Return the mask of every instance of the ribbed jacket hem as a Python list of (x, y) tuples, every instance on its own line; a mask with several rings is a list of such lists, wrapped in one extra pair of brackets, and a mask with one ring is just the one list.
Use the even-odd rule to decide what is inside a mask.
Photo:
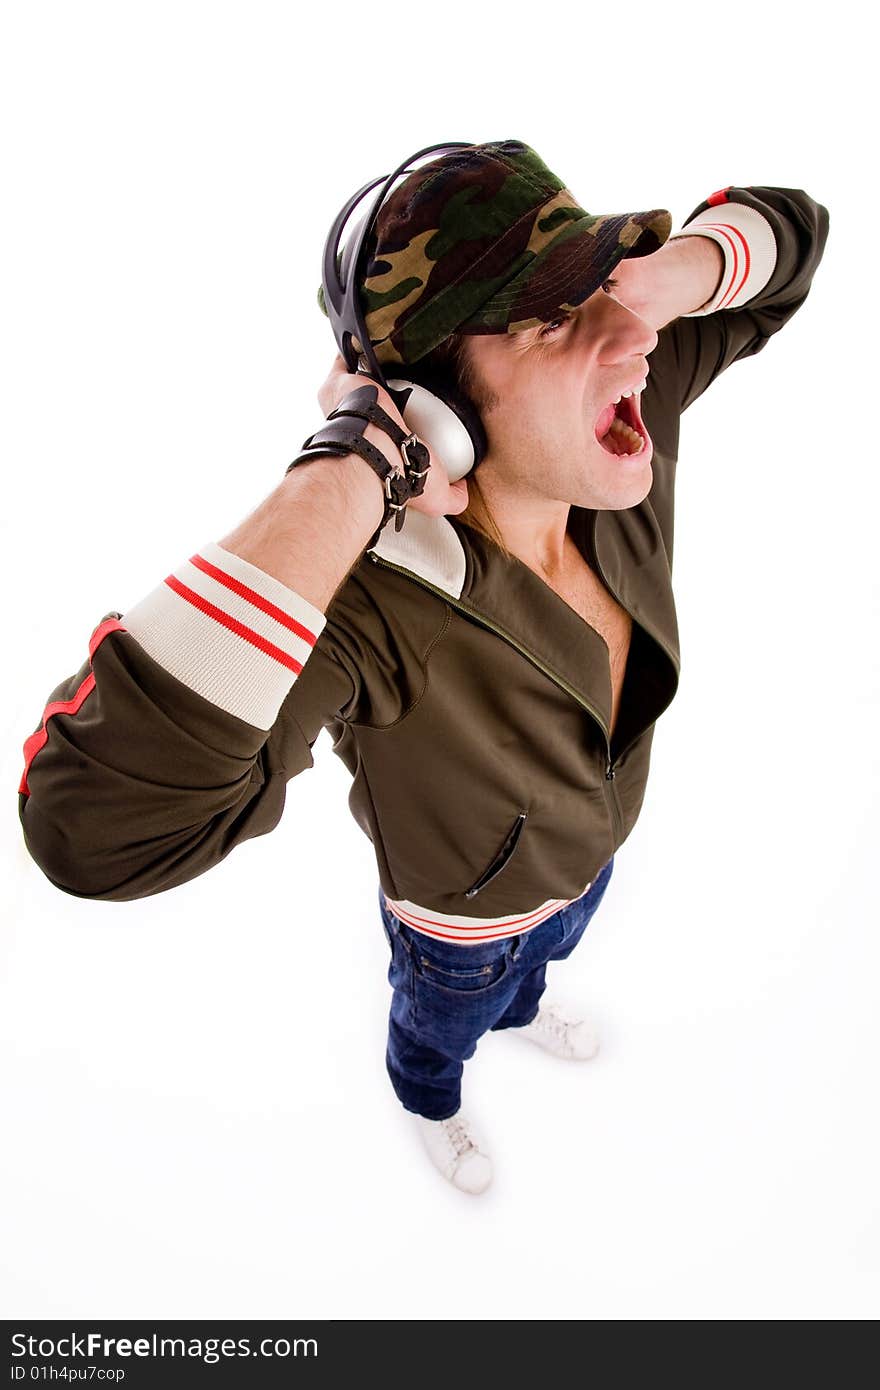
[(549, 899), (531, 912), (493, 917), (475, 917), (437, 912), (405, 900), (395, 901), (384, 895), (388, 909), (404, 923), (429, 938), (469, 945), (477, 945), (491, 940), (517, 936), (531, 929), (567, 905), (578, 900), (591, 887), (591, 879), (579, 894), (570, 899)]

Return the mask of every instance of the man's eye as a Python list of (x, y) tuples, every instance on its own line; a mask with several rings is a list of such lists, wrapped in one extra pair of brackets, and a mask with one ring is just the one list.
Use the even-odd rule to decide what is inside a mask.
[(556, 331), (557, 327), (568, 321), (571, 315), (565, 315), (557, 318), (549, 322), (540, 332), (539, 337), (549, 336)]
[[(539, 337), (543, 338), (551, 335), (556, 332), (558, 327), (567, 322), (571, 319), (572, 315), (569, 313), (560, 316), (546, 324), (539, 334)], [(614, 278), (609, 278), (602, 282), (600, 289), (606, 292), (610, 292), (619, 285), (619, 281)]]

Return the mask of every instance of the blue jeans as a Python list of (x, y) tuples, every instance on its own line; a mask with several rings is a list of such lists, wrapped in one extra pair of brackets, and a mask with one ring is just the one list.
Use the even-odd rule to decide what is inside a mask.
[(436, 940), (408, 926), (387, 908), (380, 885), (379, 903), (383, 926), (391, 951), (388, 979), (393, 988), (385, 1064), (393, 1087), (404, 1108), (432, 1119), (447, 1119), (460, 1108), (463, 1061), (473, 1056), (478, 1039), (487, 1031), (525, 1025), (535, 1017), (545, 986), (546, 965), (552, 960), (563, 960), (571, 954), (600, 903), (612, 873), (613, 855), (582, 896), (523, 934), (474, 946)]

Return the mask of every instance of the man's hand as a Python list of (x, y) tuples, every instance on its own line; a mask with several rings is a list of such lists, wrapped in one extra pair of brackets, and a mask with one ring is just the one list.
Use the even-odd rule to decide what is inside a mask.
[[(317, 394), (318, 401), (326, 417), (351, 392), (367, 384), (374, 384), (378, 394), (377, 403), (407, 434), (411, 431), (387, 390), (375, 379), (362, 373), (350, 373), (341, 354), (337, 354), (326, 378)], [(442, 461), (436, 457), (425, 439), (430, 454), (430, 463), (423, 493), (411, 499), (406, 505), (433, 516), (454, 515), (464, 511), (468, 504), (468, 493), (466, 476), (451, 484)], [(394, 455), (396, 465), (403, 466), (402, 456), (388, 434), (382, 431), (383, 451), (388, 456)]]
[[(350, 385), (341, 386), (343, 381), (347, 383), (352, 379), (342, 355), (338, 353), (334, 359), (327, 377), (317, 393), (317, 399), (326, 417), (352, 389), (357, 389)], [(365, 381), (359, 381), (358, 385), (364, 385)]]

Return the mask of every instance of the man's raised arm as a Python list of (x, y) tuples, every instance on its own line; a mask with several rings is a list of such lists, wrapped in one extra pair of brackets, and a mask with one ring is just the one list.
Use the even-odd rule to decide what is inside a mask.
[[(19, 814), (27, 851), (53, 885), (74, 896), (123, 902), (165, 891), (208, 870), (243, 840), (273, 830), (283, 812), (286, 780), (311, 764), (310, 748), (321, 727), (356, 698), (360, 675), (336, 632), (326, 632), (326, 610), (385, 513), (381, 478), (355, 453), (339, 458), (315, 458), (292, 469), (259, 507), (219, 543), (204, 544), (126, 613), (107, 613), (91, 634), (88, 660), (51, 693), (38, 728), (24, 742), (25, 765), (19, 787)], [(400, 458), (388, 435), (370, 423), (363, 433), (397, 468)], [(297, 680), (306, 663), (311, 663), (308, 695), (300, 710), (296, 697)]]

